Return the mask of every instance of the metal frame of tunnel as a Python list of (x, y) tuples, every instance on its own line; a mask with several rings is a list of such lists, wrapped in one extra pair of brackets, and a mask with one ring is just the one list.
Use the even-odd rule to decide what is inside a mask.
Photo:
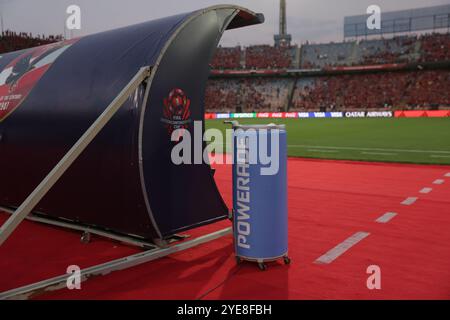
[[(28, 197), (16, 211), (9, 210), (12, 214), (0, 229), (0, 246), (4, 243), (24, 219), (26, 219), (34, 208), (61, 177), (120, 108), (124, 102), (137, 87), (149, 78), (151, 71), (151, 67), (142, 67), (132, 79), (91, 126)], [(143, 247), (150, 248), (150, 250), (94, 266), (80, 271), (82, 282), (93, 276), (103, 275), (147, 262), (184, 250), (194, 247), (206, 242), (211, 241), (231, 233), (231, 227), (171, 246), (160, 248), (147, 243), (116, 236), (115, 240), (126, 242)], [(66, 274), (0, 293), (0, 300), (9, 299), (27, 299), (39, 294), (64, 288), (71, 274)], [(115, 239), (113, 235), (108, 233), (100, 234), (94, 230), (90, 232)], [(37, 217), (28, 217), (35, 221), (49, 223), (48, 219), (41, 220)], [(76, 229), (75, 225), (52, 223), (61, 226)], [(81, 227), (77, 230), (87, 231), (88, 229)], [(148, 80), (147, 87), (151, 84)]]
[[(17, 209), (0, 207), (4, 211), (12, 214), (0, 228), (0, 246), (6, 241), (24, 219), (77, 230), (102, 236), (148, 249), (136, 254), (87, 268), (80, 271), (82, 282), (96, 275), (104, 275), (148, 262), (214, 240), (232, 233), (231, 227), (207, 234), (191, 240), (173, 244), (169, 241), (150, 243), (143, 240), (116, 234), (103, 230), (99, 230), (70, 222), (52, 220), (40, 217), (38, 212), (29, 215), (38, 204), (70, 167), (112, 118), (131, 94), (135, 90), (146, 81), (146, 86), (143, 106), (145, 106), (149, 95), (149, 91), (155, 72), (158, 67), (158, 62), (153, 66), (146, 66), (141, 68), (88, 129)], [(0, 293), (0, 300), (9, 299), (27, 299), (46, 292), (57, 290), (66, 287), (70, 274), (63, 275)], [(199, 11), (192, 15), (185, 23), (186, 24), (197, 16), (210, 10), (229, 9), (236, 10), (229, 20), (224, 24), (222, 32), (226, 30), (263, 22), (264, 18), (261, 14), (256, 14), (238, 6), (214, 6)], [(167, 42), (166, 49), (170, 44), (171, 40)]]

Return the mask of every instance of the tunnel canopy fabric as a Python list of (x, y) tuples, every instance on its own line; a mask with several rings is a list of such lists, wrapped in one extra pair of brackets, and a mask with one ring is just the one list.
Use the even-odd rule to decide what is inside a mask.
[(143, 66), (152, 66), (152, 71), (148, 83), (148, 99), (145, 100), (147, 84), (143, 83), (127, 100), (106, 126), (38, 205), (32, 214), (150, 240), (166, 239), (177, 232), (226, 218), (229, 212), (217, 188), (209, 165), (174, 165), (170, 157), (173, 144), (169, 136), (174, 129), (182, 127), (192, 132), (194, 121), (204, 121), (204, 93), (210, 70), (209, 64), (224, 30), (263, 23), (263, 16), (237, 6), (215, 6), (206, 9), (147, 22), (57, 43), (15, 52), (0, 56), (0, 207), (17, 208)]

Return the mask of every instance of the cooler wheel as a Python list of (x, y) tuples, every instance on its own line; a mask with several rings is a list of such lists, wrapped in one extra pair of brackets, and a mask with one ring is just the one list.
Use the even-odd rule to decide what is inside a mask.
[(91, 233), (86, 231), (84, 231), (80, 239), (81, 243), (86, 244), (90, 243), (91, 241)]
[(265, 263), (261, 262), (260, 263), (259, 261), (258, 266), (261, 271), (263, 271), (267, 270), (267, 267)]

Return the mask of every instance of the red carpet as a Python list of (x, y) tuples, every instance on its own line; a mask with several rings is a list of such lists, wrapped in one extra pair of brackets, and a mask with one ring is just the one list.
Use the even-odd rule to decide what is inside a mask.
[[(149, 263), (82, 283), (82, 290), (62, 290), (37, 297), (41, 299), (311, 299), (450, 299), (450, 177), (443, 176), (450, 171), (450, 167), (318, 160), (289, 159), (289, 242), (292, 265), (286, 267), (282, 262), (270, 264), (268, 271), (262, 272), (253, 264), (245, 263), (239, 267), (235, 265), (231, 236)], [(0, 292), (64, 273), (67, 266), (73, 264), (85, 267), (139, 252), (137, 249), (99, 238), (86, 245), (80, 243), (78, 233), (26, 221), (23, 223), (8, 241), (0, 248)], [(371, 234), (329, 264), (315, 264), (316, 259), (360, 230)], [(226, 201), (231, 204), (231, 169), (227, 166), (219, 166), (216, 173), (216, 178)], [(378, 265), (381, 269), (381, 290), (368, 290), (366, 268), (370, 265)], [(195, 237), (228, 226), (227, 221), (188, 232)], [(388, 211), (398, 213), (390, 222), (381, 224), (374, 221)], [(401, 204), (407, 197), (419, 197), (411, 206)], [(425, 186), (433, 189), (427, 194), (418, 193)], [(0, 221), (4, 222), (8, 215), (0, 213)], [(444, 179), (443, 184), (432, 184), (437, 179)]]

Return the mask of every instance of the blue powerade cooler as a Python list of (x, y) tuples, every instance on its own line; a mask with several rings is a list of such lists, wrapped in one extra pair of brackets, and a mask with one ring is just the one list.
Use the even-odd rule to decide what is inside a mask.
[(291, 262), (288, 256), (288, 221), (287, 198), (287, 147), (285, 126), (272, 124), (266, 125), (241, 125), (236, 121), (232, 121), (233, 129), (233, 228), (236, 259), (239, 264), (243, 260), (258, 262), (259, 269), (266, 270), (265, 262), (272, 261), (282, 258), (287, 265)]

